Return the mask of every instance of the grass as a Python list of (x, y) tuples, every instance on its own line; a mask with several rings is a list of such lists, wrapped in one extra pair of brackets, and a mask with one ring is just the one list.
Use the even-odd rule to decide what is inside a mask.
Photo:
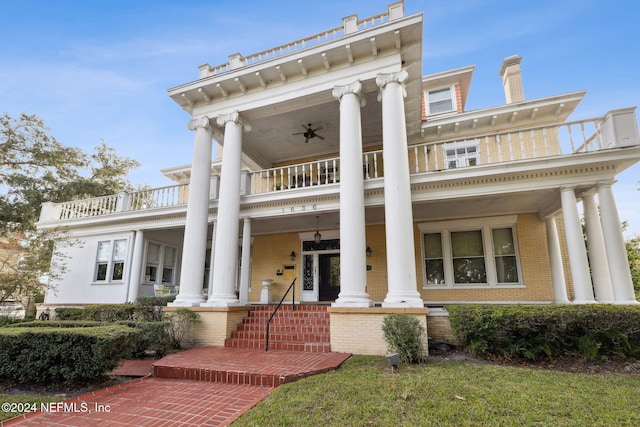
[[(24, 412), (31, 412), (32, 410), (39, 409), (41, 403), (54, 402), (64, 400), (64, 397), (52, 395), (30, 394), (18, 394), (0, 393), (0, 404), (2, 404), (2, 409), (0, 409), (0, 422), (16, 416)], [(27, 408), (27, 411), (17, 412), (10, 411), (7, 409), (16, 409), (19, 408)], [(9, 406), (5, 408), (5, 404), (9, 404)]]
[(319, 425), (354, 426), (561, 426), (640, 426), (640, 380), (639, 376), (605, 375), (591, 375), (450, 361), (432, 362), (423, 365), (401, 366), (399, 373), (392, 373), (383, 357), (353, 356), (337, 371), (304, 379), (278, 388), (265, 399), (236, 421), (232, 426), (314, 426)]

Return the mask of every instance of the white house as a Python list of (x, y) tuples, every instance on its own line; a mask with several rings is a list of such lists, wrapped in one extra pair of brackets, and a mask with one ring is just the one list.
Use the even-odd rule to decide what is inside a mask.
[[(193, 164), (162, 171), (176, 182), (175, 186), (43, 206), (40, 229), (63, 228), (79, 243), (66, 249), (66, 273), (52, 285), (41, 308), (135, 301), (139, 295), (151, 295), (161, 285), (178, 294), (172, 306), (198, 309), (216, 331), (202, 342), (219, 345), (253, 305), (279, 300), (295, 278), (295, 300), (308, 305), (330, 305), (332, 350), (377, 353), (362, 343), (379, 339), (379, 318), (389, 312), (404, 311), (424, 317), (431, 334), (438, 334), (444, 305), (460, 303), (531, 304), (572, 303), (636, 303), (612, 187), (618, 174), (640, 160), (640, 145), (634, 107), (606, 112), (591, 120), (567, 121), (586, 92), (577, 92), (530, 100), (524, 98), (519, 56), (511, 56), (495, 66), (504, 85), (506, 104), (469, 111), (465, 107), (474, 69), (473, 65), (422, 77), (423, 14), (405, 16), (403, 1), (390, 4), (386, 12), (364, 19), (348, 15), (338, 27), (253, 55), (233, 54), (224, 65), (200, 65), (196, 80), (168, 89), (169, 96), (193, 117), (187, 125), (194, 133)], [(585, 248), (578, 203), (584, 213), (588, 252)]]

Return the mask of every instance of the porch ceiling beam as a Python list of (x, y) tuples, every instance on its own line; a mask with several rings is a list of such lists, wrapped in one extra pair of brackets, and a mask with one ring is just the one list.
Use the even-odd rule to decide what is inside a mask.
[(491, 119), (491, 126), (494, 126), (497, 120), (498, 116), (499, 115), (493, 115)]
[(182, 99), (191, 107), (195, 106), (194, 105), (194, 102), (190, 99), (186, 93), (182, 93), (181, 96)]
[(512, 112), (510, 119), (510, 123), (514, 123), (516, 119), (518, 113), (519, 112), (516, 111)]
[(537, 114), (538, 110), (538, 108), (533, 108), (530, 115), (530, 119), (532, 122), (535, 118)]
[(236, 85), (237, 83), (242, 93), (246, 93), (246, 88), (242, 82), (240, 81), (239, 77), (237, 77), (234, 79), (236, 83)]
[(400, 31), (398, 30), (396, 30), (394, 34), (395, 36), (395, 41), (396, 49), (400, 49), (401, 47), (401, 42)]
[(454, 132), (457, 133), (459, 129), (459, 124), (460, 124), (459, 122), (455, 122), (454, 127)]
[(554, 114), (557, 116), (559, 116), (563, 109), (564, 109), (565, 105), (566, 104), (562, 103), (558, 105)]
[(226, 98), (228, 96), (228, 92), (224, 89), (220, 83), (217, 83), (216, 86), (220, 92), (221, 92), (222, 96)]
[(284, 74), (280, 66), (276, 66), (276, 70), (278, 73), (282, 82), (286, 82), (287, 81), (287, 77)]
[(323, 52), (321, 55), (325, 69), (328, 70), (330, 69), (330, 64), (328, 60), (326, 52)]
[(373, 56), (377, 56), (378, 52), (376, 44), (376, 40), (375, 37), (372, 37), (370, 40), (372, 50), (372, 54)]
[(478, 123), (478, 119), (474, 119), (472, 122), (472, 128), (474, 131), (477, 127)]
[(353, 55), (350, 44), (347, 44), (345, 47), (345, 48), (347, 52), (348, 61), (349, 63), (353, 63), (354, 60)]
[(300, 59), (297, 61), (301, 72), (302, 72), (303, 76), (307, 76), (308, 73), (306, 68), (304, 64), (302, 59)]
[(209, 96), (203, 88), (199, 88), (198, 91), (203, 97), (206, 100), (204, 101), (210, 102), (211, 100), (211, 96)]
[(256, 71), (256, 76), (259, 81), (260, 84), (262, 88), (264, 88), (266, 87), (266, 83), (264, 79), (261, 75), (259, 71), (257, 73)]

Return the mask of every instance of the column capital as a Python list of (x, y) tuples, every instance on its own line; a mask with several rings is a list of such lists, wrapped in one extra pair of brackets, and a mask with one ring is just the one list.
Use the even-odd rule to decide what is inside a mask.
[(246, 132), (250, 131), (251, 127), (249, 123), (241, 117), (239, 112), (237, 110), (227, 114), (222, 114), (217, 116), (216, 121), (217, 125), (223, 127), (229, 122), (233, 122), (241, 125)]
[(362, 84), (358, 79), (356, 81), (350, 84), (345, 85), (341, 85), (335, 86), (332, 92), (333, 97), (341, 101), (343, 95), (348, 94), (353, 94), (359, 97), (360, 101), (360, 106), (363, 107), (366, 105), (366, 101), (361, 92), (362, 88)]
[[(376, 83), (382, 91), (386, 86), (389, 83), (395, 82), (401, 84), (403, 91), (403, 96), (406, 97), (407, 96), (406, 89), (404, 83), (408, 77), (408, 72), (404, 68), (398, 72), (386, 73), (381, 73), (377, 75), (376, 79)], [(382, 100), (381, 99), (381, 94), (378, 95), (378, 101)]]
[(189, 121), (187, 125), (188, 129), (193, 131), (199, 129), (197, 128), (202, 128), (206, 129), (210, 128), (210, 121), (209, 117), (205, 116), (197, 118), (195, 118)]

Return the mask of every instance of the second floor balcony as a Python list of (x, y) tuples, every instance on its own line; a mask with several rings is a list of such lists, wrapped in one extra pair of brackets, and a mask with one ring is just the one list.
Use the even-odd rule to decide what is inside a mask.
[[(544, 126), (527, 127), (412, 145), (406, 149), (410, 175), (426, 177), (436, 174), (451, 174), (488, 165), (511, 167), (542, 159), (568, 159), (588, 153), (596, 153), (640, 145), (634, 108), (610, 111), (603, 117)], [(341, 165), (339, 157), (328, 157), (266, 169), (243, 171), (241, 194), (245, 196), (256, 195), (275, 200), (306, 192), (311, 195), (318, 190), (333, 192), (339, 192)], [(39, 222), (54, 222), (111, 215), (124, 212), (159, 211), (185, 206), (189, 199), (189, 184), (169, 186), (87, 199), (44, 204)], [(364, 182), (384, 179), (384, 153), (382, 149), (363, 152), (362, 163), (362, 174)], [(211, 182), (211, 201), (216, 199), (220, 176), (214, 175)]]

